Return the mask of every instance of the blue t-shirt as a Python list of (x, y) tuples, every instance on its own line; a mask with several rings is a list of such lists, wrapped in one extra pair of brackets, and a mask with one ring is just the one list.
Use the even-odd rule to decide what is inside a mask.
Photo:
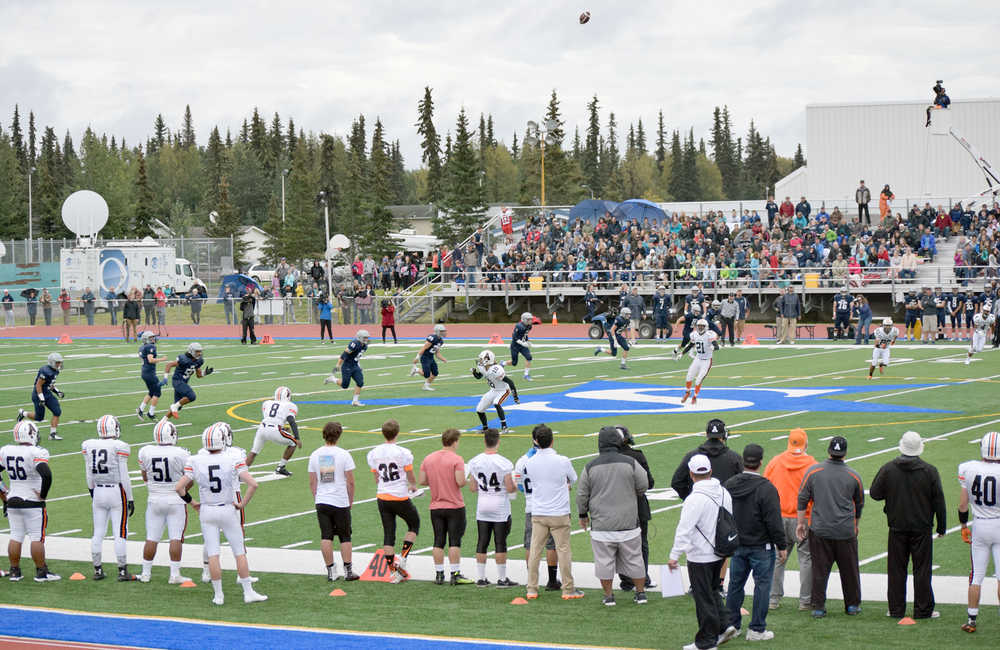
[(155, 344), (148, 343), (140, 346), (139, 351), (139, 356), (142, 361), (142, 368), (141, 373), (144, 375), (156, 375), (156, 363), (149, 363), (148, 356), (151, 355), (155, 358), (157, 357), (157, 352)]
[(426, 337), (425, 341), (431, 344), (422, 354), (423, 357), (432, 358), (444, 343), (443, 339), (439, 336), (435, 334), (431, 334)]
[(181, 381), (187, 383), (191, 376), (195, 374), (198, 368), (202, 366), (204, 362), (204, 358), (196, 359), (185, 353), (178, 356), (176, 365), (172, 379), (175, 382)]
[(352, 339), (347, 346), (347, 347), (340, 357), (343, 361), (343, 366), (353, 366), (357, 365), (362, 355), (367, 349), (368, 345), (363, 343), (358, 339)]
[(522, 341), (528, 339), (528, 333), (531, 328), (531, 325), (526, 325), (519, 321), (515, 326), (512, 335), (512, 342)]
[(49, 393), (54, 382), (59, 373), (59, 371), (48, 365), (43, 365), (38, 371), (35, 382), (36, 387), (39, 379), (42, 379), (42, 391), (44, 395)]

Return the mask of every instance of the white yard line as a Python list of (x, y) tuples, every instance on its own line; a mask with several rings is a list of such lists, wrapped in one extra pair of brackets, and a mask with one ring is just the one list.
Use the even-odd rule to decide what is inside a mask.
[(279, 548), (285, 549), (289, 549), (307, 545), (313, 543), (313, 540), (307, 540), (294, 543), (283, 545)]
[[(926, 438), (924, 438), (924, 442), (938, 441), (946, 439), (954, 435), (968, 431), (985, 427), (1000, 422), (1000, 418), (996, 418), (934, 436)], [(898, 445), (884, 449), (854, 457), (848, 457), (848, 462), (860, 460), (876, 456), (887, 453), (898, 452)]]

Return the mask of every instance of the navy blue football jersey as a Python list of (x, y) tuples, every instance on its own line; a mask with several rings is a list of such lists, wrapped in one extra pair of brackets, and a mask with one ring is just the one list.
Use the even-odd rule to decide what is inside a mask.
[(42, 379), (42, 392), (45, 393), (49, 392), (55, 380), (59, 373), (60, 372), (48, 365), (43, 365), (38, 371), (35, 381), (36, 387), (39, 379)]
[(343, 360), (343, 365), (358, 365), (358, 363), (363, 354), (368, 348), (367, 344), (362, 343), (359, 339), (353, 339), (347, 346), (345, 350), (341, 355), (341, 359)]
[(187, 383), (191, 376), (196, 374), (197, 370), (204, 364), (204, 358), (196, 359), (185, 353), (178, 356), (172, 379), (175, 382), (179, 381)]
[(442, 338), (434, 333), (426, 337), (425, 342), (432, 344), (422, 354), (422, 356), (431, 357), (440, 349), (444, 342)]
[(851, 305), (854, 300), (853, 296), (849, 294), (837, 294), (834, 299), (835, 312), (848, 313), (851, 311)]
[(156, 364), (149, 363), (148, 356), (151, 355), (155, 358), (157, 357), (157, 352), (155, 344), (149, 343), (140, 346), (139, 351), (139, 356), (142, 361), (142, 374), (156, 374)]
[(512, 335), (512, 342), (522, 341), (528, 339), (528, 333), (531, 329), (531, 325), (526, 325), (519, 321), (515, 326)]

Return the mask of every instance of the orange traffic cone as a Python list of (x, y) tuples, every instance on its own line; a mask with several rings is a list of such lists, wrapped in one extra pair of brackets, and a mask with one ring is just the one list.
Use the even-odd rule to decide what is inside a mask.
[(759, 345), (759, 341), (757, 339), (753, 334), (747, 334), (744, 338), (743, 345)]
[(515, 605), (524, 605), (528, 604), (528, 602), (525, 598), (521, 597), (515, 597), (510, 603), (510, 604)]
[(552, 319), (552, 325), (558, 325), (558, 323), (557, 316), (555, 312), (553, 312)]
[(345, 596), (347, 595), (345, 591), (339, 588), (336, 588), (329, 593), (329, 596), (334, 597), (340, 597)]
[(69, 577), (69, 580), (76, 581), (81, 581), (86, 579), (84, 575), (82, 573), (76, 572)]
[(195, 588), (197, 585), (192, 580), (188, 580), (178, 585), (182, 588)]
[(57, 344), (70, 344), (73, 342), (71, 337), (67, 334), (62, 334), (58, 340), (57, 339)]
[(493, 334), (487, 343), (492, 344), (501, 344), (504, 342), (503, 341), (502, 337), (498, 334)]
[(274, 342), (273, 338), (269, 335), (264, 334), (260, 342), (261, 344), (266, 345), (270, 345), (274, 344)]
[(899, 620), (898, 624), (901, 625), (907, 626), (916, 624), (916, 622), (913, 618), (909, 617), (904, 617)]

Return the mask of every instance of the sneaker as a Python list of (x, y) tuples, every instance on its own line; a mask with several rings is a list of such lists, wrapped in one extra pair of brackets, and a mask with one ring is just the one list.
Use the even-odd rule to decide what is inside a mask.
[(432, 392), (436, 390), (431, 386), (430, 385), (425, 383), (422, 387), (422, 390), (428, 391), (432, 391)]
[(394, 584), (398, 584), (403, 582), (408, 579), (409, 575), (397, 567), (391, 574), (390, 583)]
[(861, 607), (857, 605), (852, 605), (846, 607), (845, 613), (850, 616), (855, 616), (861, 614)]
[(815, 610), (812, 610), (812, 617), (815, 618), (823, 618), (825, 617), (827, 613), (825, 609), (819, 609)]
[(502, 427), (500, 431), (501, 434), (510, 434), (514, 433), (513, 429), (512, 429), (508, 427)]
[(95, 567), (93, 579), (96, 581), (102, 580), (106, 578), (106, 574), (104, 572), (102, 567)]
[(739, 629), (732, 625), (729, 625), (719, 636), (717, 641), (717, 645), (721, 645), (738, 636), (739, 634)]
[(757, 632), (752, 630), (748, 630), (746, 637), (746, 641), (764, 641), (771, 640), (774, 638), (774, 634), (771, 630), (766, 630), (762, 632)]
[(344, 578), (345, 581), (355, 581), (360, 579), (360, 576), (352, 571), (346, 571)]
[(562, 599), (565, 600), (581, 599), (585, 596), (584, 592), (578, 589), (574, 589), (573, 591), (567, 592), (562, 593)]
[(620, 369), (623, 370), (627, 370), (627, 366), (625, 363), (621, 363), (620, 365)]
[(142, 573), (136, 577), (139, 582), (145, 583), (149, 583), (151, 579), (151, 575), (149, 574)]
[[(594, 352), (594, 356), (598, 356), (601, 354), (602, 350), (599, 346), (598, 348), (596, 348)], [(23, 413), (23, 411), (20, 412)]]
[(977, 624), (976, 620), (970, 619), (966, 623), (961, 626), (962, 630), (969, 633), (976, 633)]
[(49, 571), (47, 566), (43, 566), (42, 568), (37, 571), (34, 579), (36, 582), (40, 582), (57, 581), (61, 580), (61, 576), (54, 574)]
[(337, 581), (339, 577), (335, 566), (327, 567), (327, 581), (332, 582)]
[(289, 477), (293, 474), (284, 466), (280, 466), (275, 469), (275, 473), (282, 476)]
[(450, 580), (450, 584), (453, 586), (469, 584), (473, 584), (472, 580), (466, 577), (459, 572), (452, 572)]
[(139, 407), (137, 407), (136, 410), (136, 414), (139, 419), (142, 420), (145, 418), (145, 414), (143, 410)]
[(633, 600), (636, 605), (642, 605), (647, 604), (648, 601), (647, 596), (645, 591), (641, 592), (637, 592), (634, 597)]
[(930, 616), (914, 616), (914, 619), (918, 620), (925, 619), (933, 619), (940, 618), (941, 615), (939, 611), (936, 610), (931, 612)]
[(222, 596), (216, 596), (212, 598), (212, 603), (220, 606), (224, 604), (224, 597)]
[(435, 575), (434, 584), (439, 585), (443, 585), (445, 581), (445, 576), (443, 571), (437, 571)]
[(332, 383), (336, 383), (337, 379), (332, 375), (331, 375), (324, 378), (323, 383), (325, 385)]
[(475, 583), (477, 587), (487, 587), (491, 585), (492, 584), (488, 579), (484, 578), (480, 579), (478, 579)]
[(498, 588), (508, 588), (518, 586), (518, 583), (513, 581), (508, 578), (502, 578), (497, 581), (496, 586)]
[(772, 611), (778, 609), (780, 606), (780, 602), (774, 601), (776, 602), (769, 602), (768, 609)]
[(59, 441), (63, 440), (63, 437), (58, 435), (56, 432), (51, 432), (49, 436), (49, 439), (55, 441)]
[(359, 401), (355, 401), (357, 400), (353, 401), (352, 401), (351, 405), (354, 406), (362, 407), (366, 405), (365, 404)]
[(268, 597), (255, 591), (251, 589), (247, 592), (244, 593), (244, 603), (250, 603), (267, 601)]
[(26, 418), (26, 411), (23, 409), (19, 409), (17, 414), (16, 421), (19, 422)]
[(536, 592), (527, 592), (525, 598), (528, 600), (533, 600), (538, 599), (538, 593)]
[[(190, 581), (190, 579), (182, 575), (179, 574), (170, 576), (168, 580), (168, 584), (173, 585), (177, 585), (185, 583)], [(140, 576), (140, 580), (142, 580), (142, 576)]]
[(527, 373), (523, 375), (523, 377), (525, 381), (533, 381), (533, 380), (529, 373), (528, 375)]
[(415, 364), (411, 366), (409, 373), (410, 378), (411, 377), (415, 376), (420, 372)]
[(548, 591), (560, 591), (562, 588), (562, 583), (558, 579), (553, 581), (549, 581), (546, 585), (545, 590)]
[(615, 598), (613, 594), (603, 596), (602, 603), (605, 607), (612, 607), (616, 606)]
[(798, 611), (810, 611), (813, 609), (812, 608), (811, 604), (807, 603), (802, 603), (800, 602), (798, 606)]
[(19, 567), (11, 567), (7, 577), (11, 581), (15, 582), (20, 581), (24, 578)]
[(128, 571), (127, 567), (119, 567), (117, 580), (120, 582), (126, 582), (135, 581), (136, 577)]

